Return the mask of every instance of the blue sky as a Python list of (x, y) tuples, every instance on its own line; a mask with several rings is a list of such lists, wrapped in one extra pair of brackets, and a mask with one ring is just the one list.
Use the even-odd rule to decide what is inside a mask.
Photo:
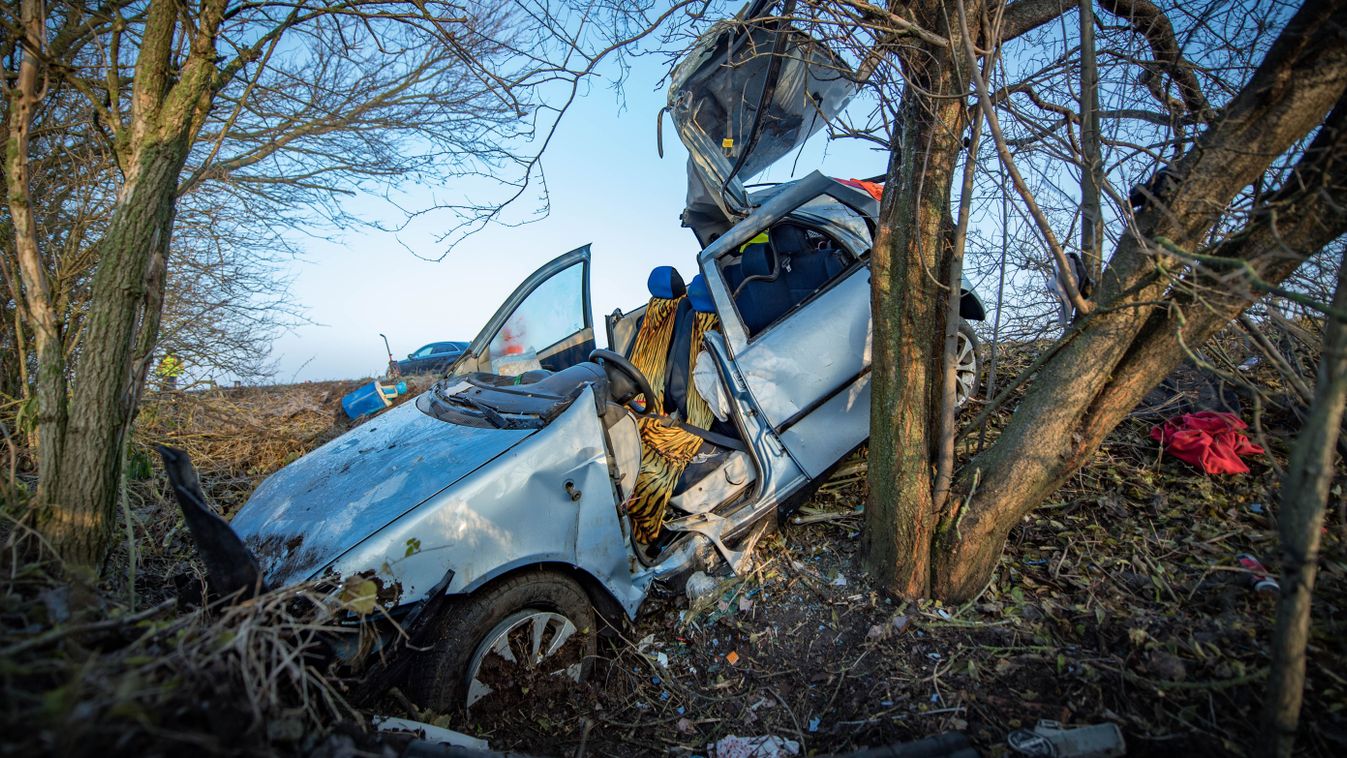
[[(662, 78), (668, 68), (662, 55), (635, 58), (621, 98), (600, 78), (567, 112), (543, 160), (551, 201), (550, 213), (541, 220), (521, 226), (488, 228), (462, 241), (442, 261), (429, 262), (414, 255), (436, 256), (440, 251), (427, 233), (394, 235), (361, 229), (332, 242), (308, 242), (303, 257), (289, 265), (294, 298), (312, 323), (283, 333), (273, 347), (277, 382), (363, 377), (381, 372), (386, 360), (379, 332), (386, 334), (398, 359), (429, 341), (471, 339), (519, 282), (544, 262), (583, 244), (592, 243), (592, 299), (599, 344), (603, 344), (602, 316), (617, 307), (627, 310), (646, 301), (645, 279), (653, 266), (674, 264), (688, 280), (695, 272), (696, 239), (678, 223), (686, 188), (686, 153), (666, 118), (663, 160), (656, 152), (656, 115), (666, 99)], [(793, 175), (791, 154), (757, 180), (786, 180), (819, 168), (836, 177), (869, 176), (883, 172), (886, 156), (859, 142), (829, 142), (820, 134), (804, 147)], [(538, 206), (525, 204), (513, 213), (520, 218)], [(454, 187), (435, 188), (437, 196), (453, 195)], [(397, 188), (411, 194), (428, 192), (427, 188)], [(611, 65), (599, 73), (616, 73)]]

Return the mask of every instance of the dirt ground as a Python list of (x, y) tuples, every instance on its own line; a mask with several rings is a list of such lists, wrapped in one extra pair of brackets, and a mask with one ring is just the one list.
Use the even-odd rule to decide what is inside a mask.
[[(695, 601), (666, 593), (650, 601), (633, 627), (618, 630), (587, 686), (561, 696), (529, 699), (519, 710), (471, 723), (451, 717), (445, 723), (490, 740), (492, 746), (549, 755), (706, 754), (708, 745), (727, 735), (776, 735), (799, 742), (804, 753), (838, 753), (961, 730), (984, 755), (1006, 754), (1006, 734), (1046, 719), (1074, 725), (1114, 722), (1122, 728), (1131, 755), (1244, 755), (1254, 739), (1275, 609), (1275, 595), (1257, 592), (1235, 556), (1250, 552), (1277, 573), (1277, 487), (1296, 422), (1290, 413), (1273, 408), (1256, 416), (1252, 437), (1269, 451), (1251, 460), (1250, 474), (1211, 477), (1160, 453), (1149, 429), (1164, 417), (1193, 408), (1240, 402), (1224, 388), (1209, 385), (1190, 368), (1182, 369), (1111, 435), (1092, 463), (1014, 530), (992, 583), (975, 601), (959, 607), (896, 602), (868, 581), (857, 551), (865, 494), (865, 450), (846, 462), (821, 490), (756, 551), (756, 565), (746, 577), (723, 577), (719, 591)], [(1347, 516), (1340, 485), (1334, 489), (1315, 598), (1310, 667), (1299, 749), (1305, 755), (1342, 755), (1347, 747)], [(973, 454), (978, 434), (965, 437), (960, 455)], [(1008, 411), (991, 422), (990, 442)], [(1272, 387), (1275, 377), (1250, 377)]]
[[(542, 755), (704, 755), (721, 736), (775, 735), (798, 742), (805, 754), (836, 753), (962, 730), (983, 755), (1005, 754), (1007, 733), (1046, 718), (1069, 724), (1118, 723), (1133, 755), (1243, 755), (1254, 736), (1276, 600), (1255, 590), (1234, 556), (1248, 551), (1276, 571), (1277, 468), (1285, 464), (1293, 421), (1274, 412), (1261, 417), (1256, 440), (1270, 449), (1245, 476), (1208, 477), (1159, 453), (1148, 433), (1159, 413), (1139, 413), (1116, 430), (1091, 464), (1014, 530), (992, 584), (974, 602), (958, 607), (896, 601), (868, 582), (857, 551), (865, 498), (865, 452), (858, 453), (795, 515), (758, 546), (752, 570), (698, 599), (657, 591), (634, 624), (610, 631), (588, 683), (525, 697), (518, 709), (468, 722), (458, 715), (399, 712), (488, 739), (492, 748)], [(343, 753), (325, 734), (350, 732), (368, 716), (337, 701), (361, 685), (286, 663), (294, 681), (265, 694), (222, 657), (267, 630), (270, 656), (289, 661), (277, 629), (311, 629), (309, 617), (274, 626), (244, 619), (212, 631), (204, 615), (189, 623), (169, 610), (124, 630), (110, 622), (173, 599), (172, 575), (194, 569), (192, 546), (147, 445), (165, 441), (191, 450), (210, 500), (231, 514), (266, 475), (346, 429), (336, 404), (351, 382), (150, 398), (138, 426), (129, 497), (135, 556), (120, 547), (109, 566), (95, 609), (53, 628), (52, 592), (69, 589), (38, 569), (15, 570), (0, 595), (0, 712), (7, 733), (26, 724), (28, 744), (48, 752), (83, 735), (82, 752), (172, 754), (186, 746), (203, 753)], [(1315, 600), (1309, 676), (1299, 749), (1305, 756), (1347, 753), (1347, 525), (1340, 486), (1334, 492)], [(190, 638), (214, 668), (184, 672), (204, 659), (187, 657), (169, 666)]]
[[(855, 473), (825, 488), (796, 518), (832, 517), (802, 526), (789, 523), (758, 551), (759, 563), (748, 576), (726, 579), (716, 595), (693, 604), (681, 596), (653, 601), (620, 643), (609, 647), (593, 681), (582, 690), (485, 723), (455, 723), (501, 747), (552, 755), (703, 754), (719, 737), (773, 734), (798, 741), (808, 753), (839, 753), (958, 729), (985, 755), (1006, 754), (1006, 734), (1044, 718), (1074, 725), (1112, 721), (1121, 727), (1132, 755), (1243, 755), (1254, 736), (1275, 606), (1274, 596), (1255, 592), (1234, 556), (1250, 551), (1275, 569), (1275, 472), (1266, 465), (1239, 477), (1207, 478), (1180, 463), (1158, 459), (1145, 422), (1120, 428), (1093, 465), (1013, 532), (994, 581), (977, 600), (961, 607), (894, 602), (867, 582), (857, 552), (864, 479)], [(1341, 755), (1347, 746), (1344, 615), (1347, 569), (1340, 517), (1329, 531), (1316, 599), (1310, 675), (1300, 750), (1309, 755)]]

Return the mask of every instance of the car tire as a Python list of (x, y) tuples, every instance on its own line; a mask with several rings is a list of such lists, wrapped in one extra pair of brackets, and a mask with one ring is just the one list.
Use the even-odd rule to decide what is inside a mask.
[(969, 399), (975, 396), (979, 390), (981, 376), (980, 343), (971, 325), (965, 320), (960, 319), (956, 351), (956, 375), (960, 383), (956, 387), (956, 410), (965, 407)]
[[(415, 653), (407, 683), (412, 700), (433, 711), (473, 710), (474, 714), (519, 705), (520, 688), (571, 687), (566, 680), (581, 681), (589, 675), (597, 648), (595, 609), (583, 587), (565, 574), (548, 571), (530, 571), (493, 584), (464, 599), (448, 603), (431, 622), (428, 651)], [(545, 656), (527, 655), (530, 646)], [(509, 654), (501, 655), (501, 640)]]

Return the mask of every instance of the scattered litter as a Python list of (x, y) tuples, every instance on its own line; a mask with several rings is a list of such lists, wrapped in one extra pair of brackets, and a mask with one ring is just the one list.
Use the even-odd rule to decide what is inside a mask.
[(821, 717), (815, 716), (809, 720), (807, 729), (810, 733), (814, 733), (818, 732), (821, 722)]
[(688, 578), (685, 587), (685, 593), (690, 601), (695, 601), (715, 593), (719, 587), (719, 581), (701, 571), (697, 571)]
[(1253, 513), (1258, 514), (1264, 514), (1264, 507), (1262, 503), (1255, 502), (1248, 505), (1248, 510)]
[(729, 664), (733, 665), (737, 664), (739, 658), (739, 654), (735, 651), (731, 651), (724, 657)]
[(754, 602), (751, 598), (744, 596), (739, 599), (739, 612), (748, 612), (752, 610)]
[(658, 665), (662, 668), (667, 668), (669, 664), (669, 659), (667, 654), (663, 652), (659, 652), (656, 656), (656, 661)]
[(832, 586), (844, 587), (847, 586), (847, 578), (843, 575), (839, 573), (831, 582)]
[(1033, 730), (1022, 729), (1009, 733), (1006, 744), (1016, 753), (1037, 758), (1112, 758), (1125, 755), (1126, 749), (1122, 733), (1117, 725), (1109, 722), (1079, 727), (1063, 727), (1058, 721), (1040, 720)]
[(696, 730), (692, 721), (686, 718), (680, 718), (677, 724), (677, 730), (683, 734), (694, 734)]
[(489, 745), (487, 741), (455, 731), (410, 719), (379, 716), (372, 717), (372, 723), (379, 732), (398, 732), (409, 733), (426, 742), (438, 745), (447, 745), (484, 751), (489, 750)]
[(1241, 553), (1235, 557), (1241, 567), (1249, 573), (1250, 583), (1253, 589), (1258, 593), (1276, 594), (1280, 593), (1280, 586), (1276, 579), (1272, 577), (1262, 563), (1254, 556), (1248, 553)]
[(723, 738), (708, 747), (711, 758), (778, 758), (782, 756), (800, 755), (800, 747), (798, 742), (773, 735), (750, 737), (742, 737), (731, 735)]
[(341, 402), (342, 408), (349, 418), (353, 420), (392, 406), (395, 398), (408, 393), (408, 384), (404, 381), (386, 384), (376, 380), (361, 386), (344, 397)]

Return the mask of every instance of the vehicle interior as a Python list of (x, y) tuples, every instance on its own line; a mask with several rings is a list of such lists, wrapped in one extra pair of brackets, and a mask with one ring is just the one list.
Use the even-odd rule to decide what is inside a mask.
[[(704, 332), (720, 328), (713, 299), (700, 274), (687, 284), (672, 266), (654, 268), (647, 282), (650, 298), (644, 307), (609, 320), (611, 344), (620, 352), (594, 351), (588, 361), (559, 371), (531, 370), (514, 377), (474, 373), (430, 396), (425, 411), (461, 423), (487, 424), (501, 428), (541, 427), (571, 404), (586, 383), (605, 396), (600, 409), (616, 464), (619, 489), (632, 524), (633, 543), (642, 559), (652, 562), (678, 538), (680, 518), (728, 510), (751, 495), (758, 473), (726, 401), (718, 415), (710, 412), (694, 378)], [(861, 262), (827, 235), (802, 224), (790, 221), (779, 223), (718, 263), (750, 338), (761, 333), (816, 296)], [(706, 373), (721, 381), (717, 371), (703, 372), (702, 389), (708, 391)], [(612, 339), (615, 323), (626, 338)]]
[(741, 247), (738, 254), (726, 256), (719, 261), (722, 274), (732, 294), (735, 305), (750, 337), (759, 334), (822, 291), (860, 261), (827, 235), (798, 223), (787, 221), (778, 224)]
[[(610, 429), (610, 437), (630, 437), (634, 425), (641, 449), (641, 469), (627, 502), (638, 554), (652, 560), (678, 536), (663, 525), (684, 515), (706, 513), (734, 503), (747, 495), (758, 474), (745, 448), (737, 425), (727, 412), (722, 419), (709, 411), (693, 377), (705, 330), (718, 328), (718, 319), (710, 293), (700, 275), (686, 285), (674, 267), (662, 266), (652, 271), (647, 284), (651, 295), (626, 356), (654, 386), (657, 415), (672, 421), (687, 441), (686, 453), (673, 465), (661, 458), (650, 423), (634, 423), (623, 430)], [(651, 513), (643, 514), (641, 501), (648, 496), (656, 501)], [(648, 525), (642, 530), (643, 516)]]

